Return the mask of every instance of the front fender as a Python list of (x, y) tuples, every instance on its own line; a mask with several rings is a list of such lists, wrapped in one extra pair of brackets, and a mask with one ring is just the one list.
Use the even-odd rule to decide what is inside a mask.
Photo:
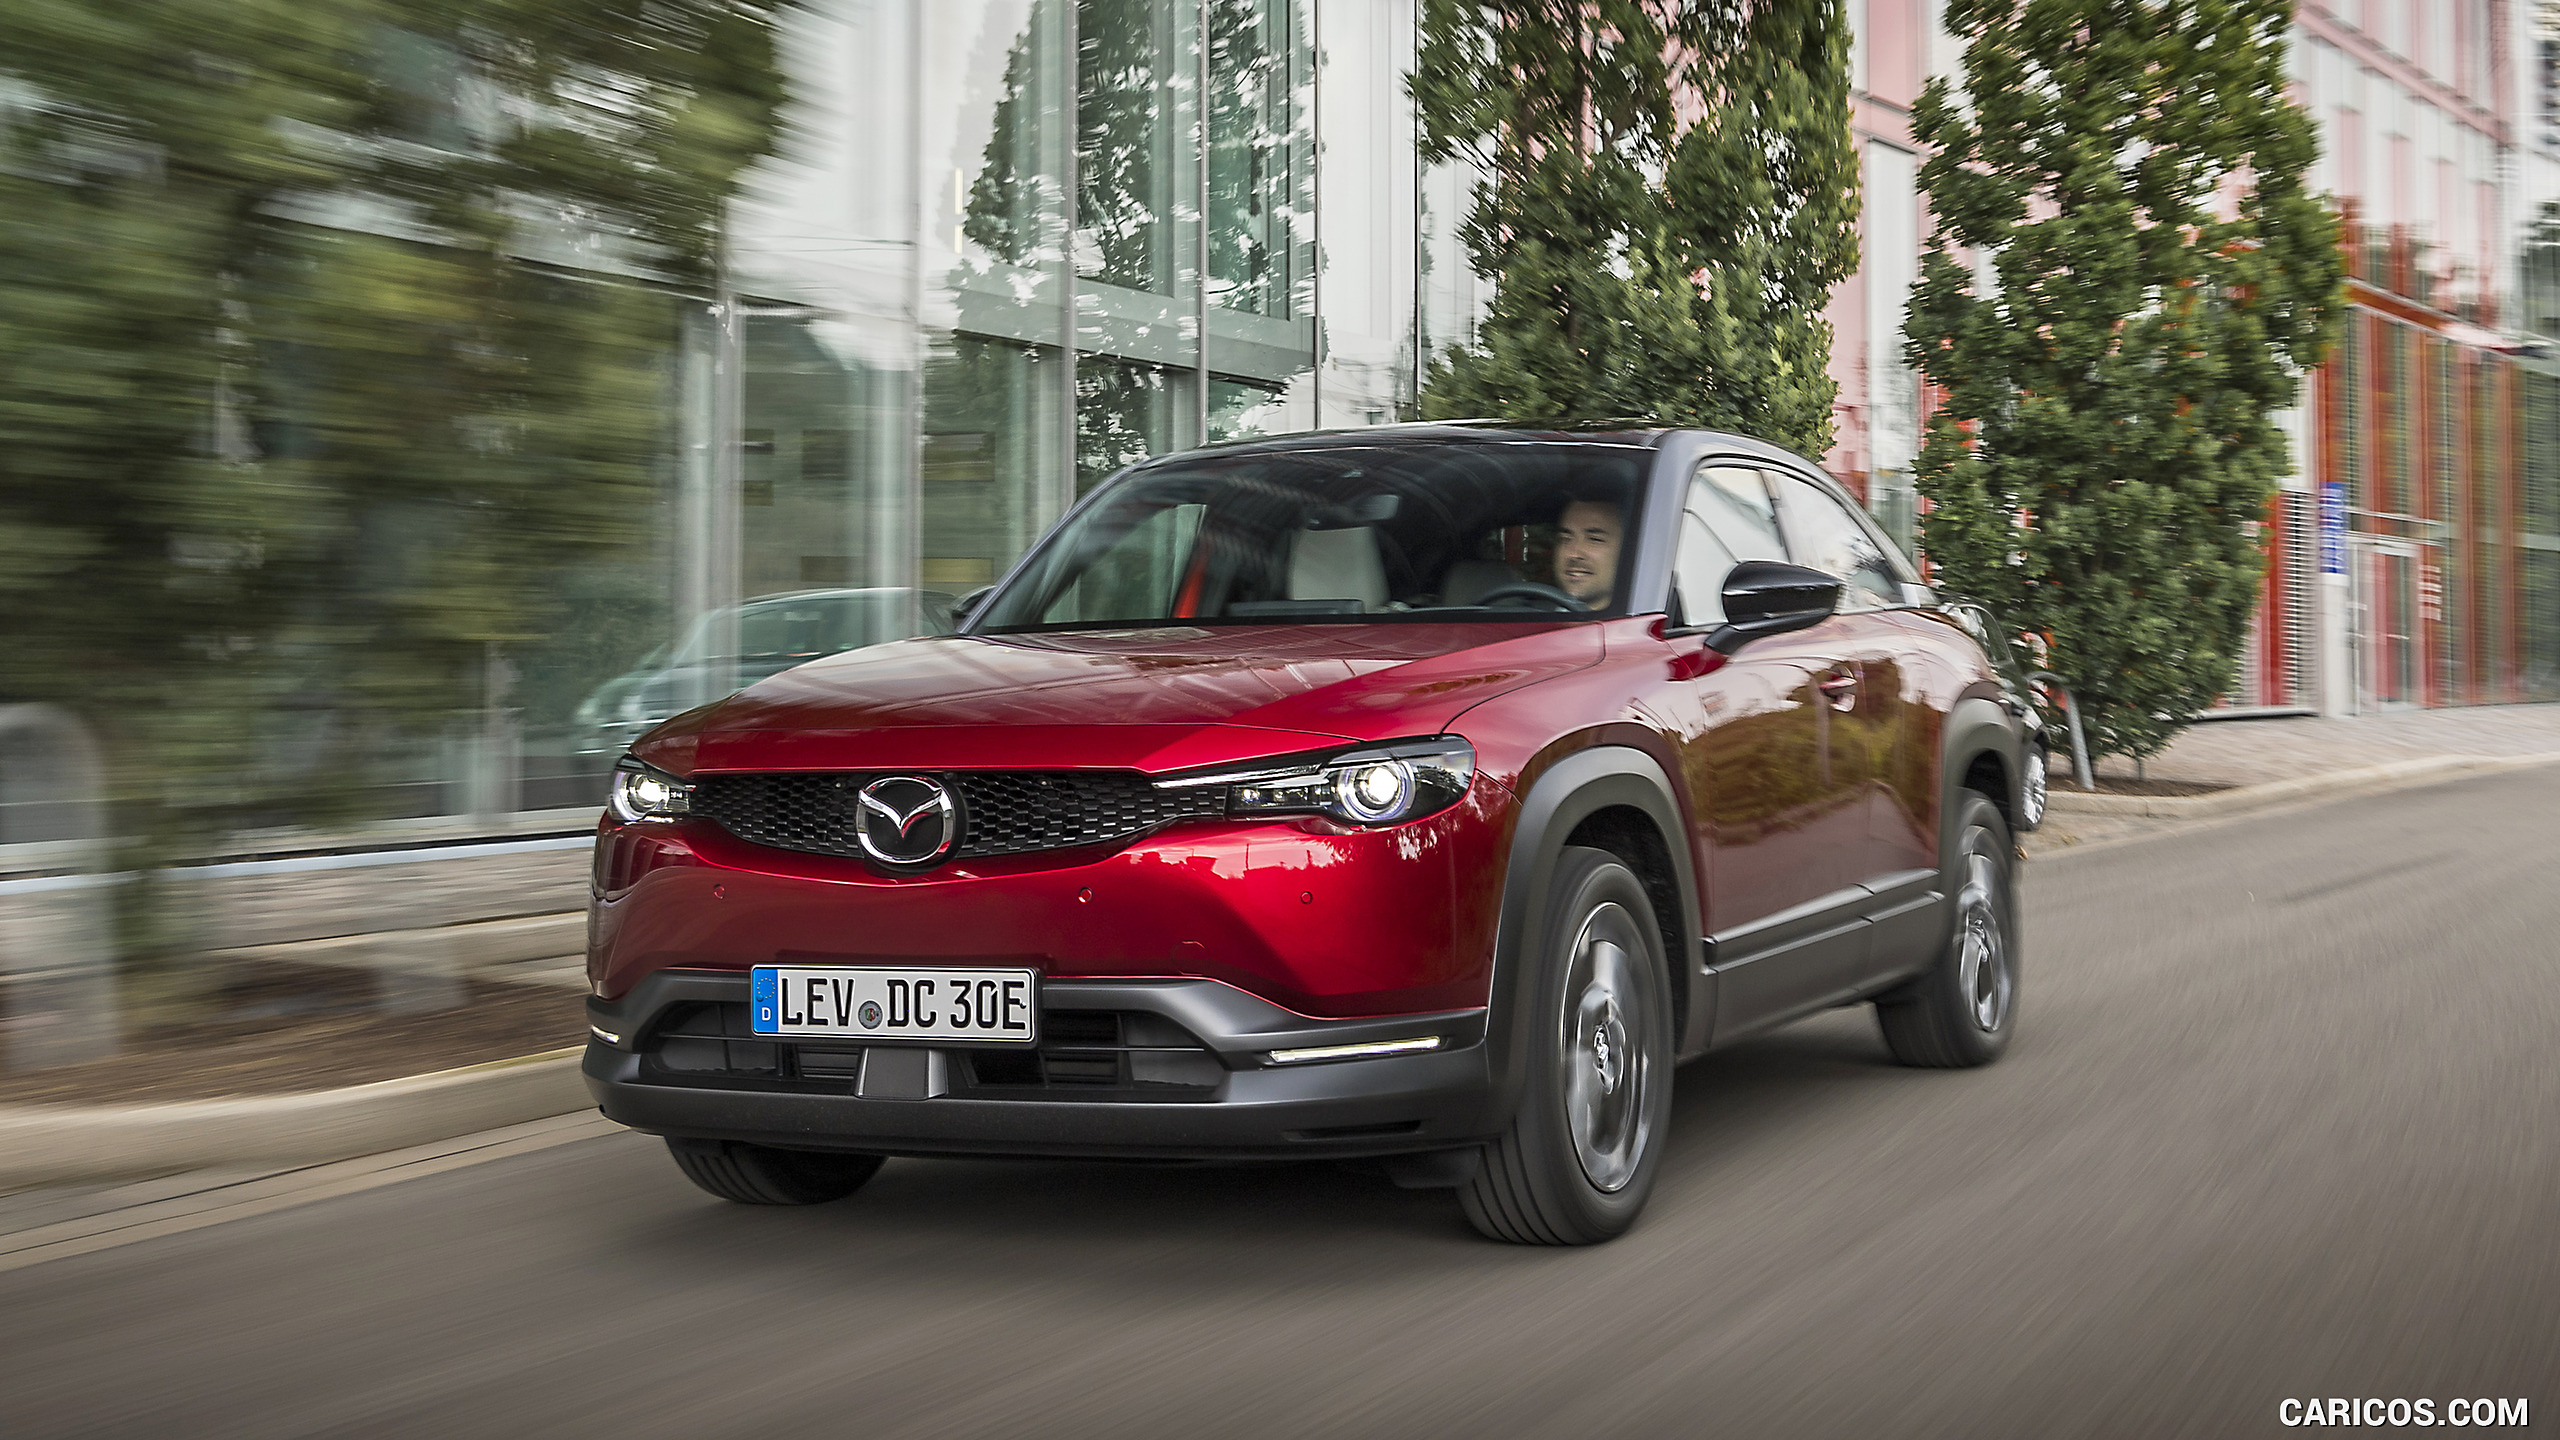
[(1535, 1016), (1524, 1000), (1537, 958), (1529, 952), (1547, 923), (1548, 889), (1565, 842), (1581, 822), (1603, 809), (1623, 806), (1641, 813), (1655, 826), (1669, 860), (1678, 900), (1674, 961), (1681, 979), (1672, 992), (1681, 1006), (1675, 1048), (1682, 1059), (1703, 1050), (1713, 1021), (1713, 980), (1703, 963), (1701, 902), (1685, 830), (1669, 776), (1649, 754), (1622, 746), (1599, 746), (1569, 754), (1544, 770), (1521, 797), (1505, 867), (1497, 924), (1486, 1043), (1497, 1090), (1493, 1114), (1506, 1117), (1516, 1109), (1524, 1080), (1522, 1066)]
[(1939, 856), (1951, 854), (1954, 807), (1947, 802), (1962, 787), (1976, 759), (1987, 754), (1997, 759), (2002, 771), (2001, 792), (1993, 796), (2015, 834), (2022, 808), (2024, 730), (2019, 721), (2002, 703), (1978, 694), (1960, 700), (1950, 712), (1942, 729), (1942, 769), (1945, 791), (1940, 803)]

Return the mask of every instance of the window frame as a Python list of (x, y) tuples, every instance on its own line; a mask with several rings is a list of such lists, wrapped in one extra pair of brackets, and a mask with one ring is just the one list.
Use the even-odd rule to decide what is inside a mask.
[[(1712, 622), (1693, 619), (1679, 580), (1680, 539), (1692, 513), (1686, 499), (1708, 470), (1718, 468), (1744, 469), (1760, 476), (1766, 494), (1771, 463), (1761, 458), (1709, 452), (1696, 459), (1677, 483), (1665, 604), (1666, 634), (1676, 636), (1711, 632), (1723, 623), (1722, 617)], [(1770, 494), (1771, 525), (1783, 557), (1790, 554), (1774, 494)], [(1733, 548), (1703, 519), (1699, 520), (1711, 536), (1729, 551)], [(1735, 564), (1745, 563), (1748, 557), (1736, 556)]]
[[(1861, 505), (1828, 475), (1812, 473), (1795, 466), (1762, 466), (1804, 481), (1843, 512), (1857, 529), (1865, 534), (1883, 558), (1897, 585), (1897, 595), (1888, 601), (1860, 587), (1847, 576), (1839, 576), (1845, 589), (1857, 588), (1862, 597), (1877, 599), (1882, 603), (1842, 609), (1842, 613), (1870, 613), (1910, 608), (1930, 602), (1912, 593), (1926, 590), (1912, 564)], [(1829, 574), (1834, 573), (1794, 557), (1794, 537), (1787, 536), (1786, 502), (1779, 498), (1777, 505), (1781, 535), (1787, 538), (1791, 562)]]

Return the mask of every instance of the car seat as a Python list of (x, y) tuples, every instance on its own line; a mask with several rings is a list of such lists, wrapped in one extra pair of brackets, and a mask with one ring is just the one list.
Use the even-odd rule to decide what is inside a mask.
[(1291, 600), (1356, 601), (1364, 614), (1382, 609), (1388, 598), (1388, 588), (1375, 530), (1367, 526), (1297, 531), (1289, 562), (1288, 595)]

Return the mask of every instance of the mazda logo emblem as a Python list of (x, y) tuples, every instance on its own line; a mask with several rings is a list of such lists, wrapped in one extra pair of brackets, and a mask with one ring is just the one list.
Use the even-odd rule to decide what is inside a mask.
[(855, 821), (856, 835), (865, 854), (884, 865), (914, 867), (943, 859), (956, 841), (959, 827), (955, 801), (946, 786), (932, 778), (901, 774), (872, 781), (859, 791)]

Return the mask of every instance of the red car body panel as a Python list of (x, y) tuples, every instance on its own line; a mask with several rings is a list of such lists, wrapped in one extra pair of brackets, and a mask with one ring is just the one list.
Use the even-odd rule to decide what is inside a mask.
[(645, 828), (656, 833), (609, 842), (656, 852), (615, 876), (633, 883), (600, 899), (592, 980), (609, 999), (655, 968), (738, 969), (770, 963), (1026, 965), (1054, 979), (1207, 978), (1232, 985), (1306, 1016), (1335, 1018), (1443, 1011), (1482, 1005), (1490, 960), (1492, 911), (1481, 894), (1460, 898), (1459, 876), (1497, 872), (1507, 798), (1491, 785), (1451, 810), (1393, 831), (1328, 831), (1321, 821), (1181, 825), (1104, 856), (1021, 856), (1005, 862), (951, 863), (928, 876), (884, 877), (862, 861), (793, 854), (785, 864), (703, 822)]
[[(1482, 1006), (1490, 974), (1497, 878), (1511, 809), (1509, 784), (1535, 751), (1525, 732), (1516, 744), (1493, 735), (1467, 799), (1444, 813), (1385, 830), (1361, 830), (1320, 819), (1191, 822), (1118, 848), (953, 861), (923, 875), (889, 875), (862, 861), (751, 846), (702, 821), (605, 827), (589, 978), (607, 999), (659, 967), (731, 970), (789, 961), (1031, 964), (1054, 978), (1197, 977), (1227, 982), (1300, 1014), (1334, 1019)], [(1587, 624), (1284, 626), (911, 640), (804, 666), (662, 728), (638, 749), (639, 758), (680, 775), (820, 770), (1113, 768), (1161, 775), (1373, 740), (1437, 735), (1459, 714), (1513, 690), (1597, 669), (1604, 653), (1602, 627)]]
[[(1562, 757), (1598, 744), (1640, 748), (1675, 779), (1710, 929), (1740, 924), (1843, 882), (1880, 838), (1915, 865), (1935, 864), (1935, 734), (1903, 734), (1894, 766), (1848, 799), (1763, 816), (1717, 812), (1709, 731), (1748, 738), (1753, 714), (1793, 714), (1833, 624), (1755, 647), (1747, 665), (1711, 664), (1697, 636), (1666, 636), (1659, 616), (1548, 626), (1268, 627), (1045, 637), (930, 637), (857, 652), (782, 674), (653, 734), (640, 758), (679, 774), (805, 770), (1120, 768), (1162, 774), (1460, 727), (1478, 751), (1478, 781), (1464, 804), (1415, 824), (1366, 832), (1318, 820), (1189, 823), (1105, 853), (1066, 851), (951, 863), (923, 875), (890, 876), (861, 861), (750, 846), (706, 822), (604, 827), (591, 980), (609, 998), (657, 967), (740, 969), (781, 960), (850, 963), (1024, 963), (1055, 977), (1202, 977), (1232, 984), (1301, 1014), (1330, 1018), (1424, 1012), (1484, 1004), (1510, 801)], [(1895, 684), (1906, 721), (1941, 715), (1980, 669), (1961, 662), (1962, 633), (1922, 614), (1857, 617), (1905, 632)], [(1000, 720), (1017, 696), (1026, 721)]]

